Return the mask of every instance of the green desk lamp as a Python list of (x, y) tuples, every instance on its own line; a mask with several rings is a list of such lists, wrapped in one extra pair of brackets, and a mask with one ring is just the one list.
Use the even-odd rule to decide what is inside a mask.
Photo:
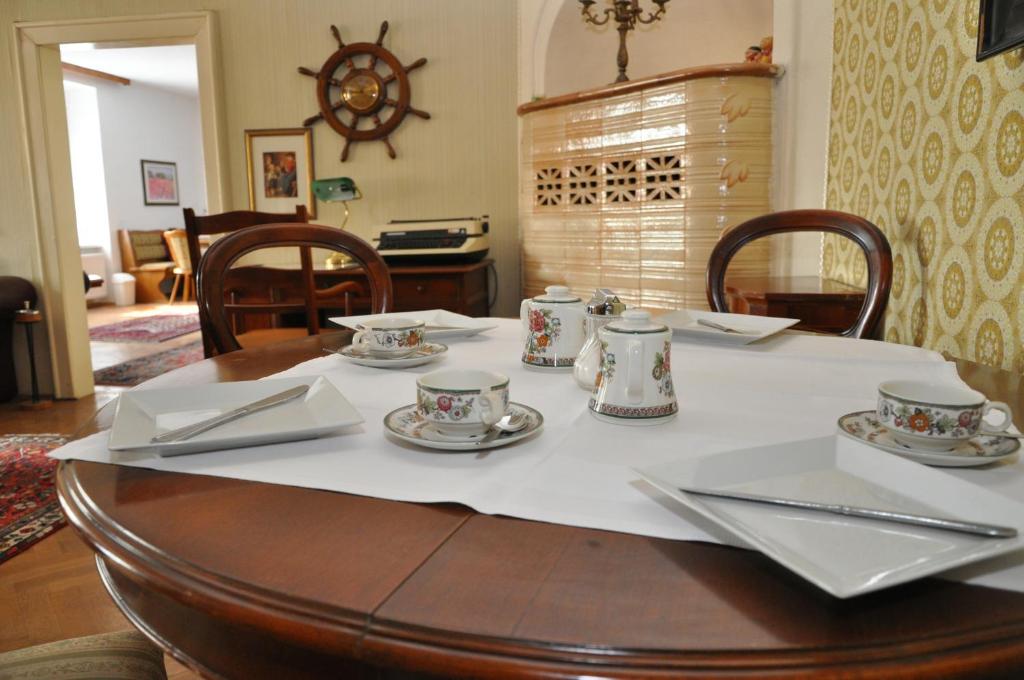
[[(313, 180), (312, 187), (315, 195), (321, 202), (342, 202), (345, 210), (344, 219), (339, 229), (343, 231), (350, 215), (348, 201), (361, 199), (362, 195), (352, 179), (348, 177), (339, 177), (335, 178)], [(327, 266), (332, 267), (344, 266), (352, 261), (351, 257), (343, 253), (335, 252), (326, 261)]]

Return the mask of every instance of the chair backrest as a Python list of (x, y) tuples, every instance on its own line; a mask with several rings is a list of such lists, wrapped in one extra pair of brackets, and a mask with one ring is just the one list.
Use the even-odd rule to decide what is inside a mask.
[[(240, 305), (229, 305), (225, 300), (225, 291), (235, 262), (244, 255), (263, 249), (296, 246), (307, 255), (311, 248), (319, 248), (341, 252), (350, 256), (360, 264), (368, 282), (372, 314), (388, 312), (393, 304), (392, 282), (387, 266), (382, 258), (370, 244), (355, 235), (330, 227), (308, 224), (281, 223), (256, 226), (229, 234), (213, 243), (205, 253), (198, 268), (198, 297), (201, 321), (209, 325), (209, 337), (218, 354), (234, 351), (241, 347), (232, 330), (229, 313), (240, 311)], [(274, 313), (305, 310), (307, 314), (316, 314), (317, 298), (312, 268), (304, 262), (301, 272), (303, 280), (303, 301), (299, 304), (270, 302), (251, 306), (252, 311)], [(268, 269), (258, 276), (269, 276), (273, 270)]]
[(203, 216), (197, 216), (192, 208), (184, 208), (184, 220), (187, 237), (190, 261), (197, 264), (200, 260), (201, 250), (199, 240), (199, 236), (230, 233), (241, 229), (264, 224), (297, 223), (308, 223), (308, 213), (305, 205), (297, 205), (295, 213), (269, 213), (243, 210)]
[(186, 231), (182, 229), (167, 230), (163, 232), (163, 236), (172, 260), (174, 263), (175, 267), (188, 274), (192, 273), (191, 257), (188, 249), (187, 236)]
[[(242, 229), (264, 224), (297, 223), (308, 223), (308, 213), (305, 205), (297, 205), (295, 213), (270, 213), (242, 210), (203, 216), (197, 216), (192, 208), (185, 208), (183, 212), (190, 262), (196, 263), (192, 274), (197, 277), (201, 258), (200, 236), (231, 233)], [(201, 307), (199, 313), (201, 323), (205, 358), (209, 358), (215, 354), (208, 330), (209, 324), (204, 318), (203, 311)], [(310, 334), (319, 331), (317, 320), (308, 320)], [(308, 251), (303, 253), (303, 265), (309, 261)], [(198, 280), (195, 288), (198, 292)]]
[(162, 234), (162, 230), (135, 230), (119, 229), (118, 237), (122, 261), (122, 270), (127, 271), (145, 264), (155, 262), (166, 262), (170, 260), (169, 253)]
[(731, 228), (722, 235), (711, 254), (706, 275), (706, 288), (709, 304), (715, 312), (729, 312), (725, 286), (725, 277), (728, 264), (737, 252), (747, 243), (771, 235), (795, 232), (826, 232), (838, 234), (854, 241), (863, 251), (867, 260), (868, 283), (864, 301), (855, 323), (840, 334), (849, 337), (873, 337), (883, 317), (891, 286), (893, 265), (890, 246), (885, 236), (878, 227), (861, 217), (837, 211), (819, 210), (795, 210), (774, 213), (754, 218)]

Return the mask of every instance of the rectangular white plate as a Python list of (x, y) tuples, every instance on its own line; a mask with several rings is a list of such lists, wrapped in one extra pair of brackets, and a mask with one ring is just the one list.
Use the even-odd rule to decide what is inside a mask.
[(1024, 534), (1024, 505), (941, 472), (882, 452), (839, 435), (733, 451), (636, 470), (658, 489), (831, 594), (845, 598), (885, 588), (1024, 547), (1024, 538), (992, 539), (954, 532), (735, 500), (719, 499), (679, 492), (678, 486), (741, 491), (760, 495), (843, 504), (1013, 526)]
[[(660, 316), (654, 319), (672, 328), (675, 337), (729, 345), (745, 345), (777, 333), (800, 322), (799, 319), (725, 313), (719, 313), (701, 310), (677, 310)], [(698, 324), (697, 319), (703, 319), (743, 331), (743, 333), (728, 333)]]
[[(329, 381), (322, 377), (303, 377), (220, 383), (189, 387), (129, 391), (120, 394), (107, 448), (114, 451), (127, 450), (154, 452), (161, 457), (315, 438), (364, 421), (362, 416)], [(310, 390), (302, 397), (219, 426), (185, 441), (154, 444), (150, 440), (156, 435), (212, 417), (301, 384), (310, 384)]]
[(440, 309), (342, 317), (331, 317), (330, 321), (346, 327), (358, 330), (361, 324), (369, 320), (389, 318), (403, 318), (421, 320), (426, 323), (426, 333), (428, 338), (436, 339), (471, 336), (490, 329), (497, 328), (496, 324), (487, 320), (467, 316)]

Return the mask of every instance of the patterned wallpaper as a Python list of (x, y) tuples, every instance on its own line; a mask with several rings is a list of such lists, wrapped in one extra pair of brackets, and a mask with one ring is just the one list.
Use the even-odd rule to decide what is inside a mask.
[[(827, 207), (862, 215), (884, 229), (894, 251), (894, 278), (885, 329), (885, 340), (922, 346), (1024, 373), (1024, 191), (1024, 55), (1020, 49), (977, 64), (975, 60), (979, 0), (836, 0), (827, 200)], [(823, 268), (827, 276), (864, 285), (866, 267), (857, 247), (846, 239), (829, 237), (823, 247)]]

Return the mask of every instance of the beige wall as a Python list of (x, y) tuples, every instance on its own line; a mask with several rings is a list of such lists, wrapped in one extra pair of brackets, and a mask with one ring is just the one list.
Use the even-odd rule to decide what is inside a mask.
[[(666, 14), (655, 24), (638, 26), (627, 38), (629, 57), (628, 75), (633, 79), (692, 66), (742, 61), (746, 48), (772, 33), (772, 0), (675, 0), (666, 4)], [(618, 34), (613, 21), (600, 28), (583, 23), (578, 1), (566, 0), (559, 11), (552, 30), (546, 58), (543, 91), (538, 93), (548, 97), (612, 83), (617, 75)], [(591, 9), (595, 14), (603, 10), (606, 3), (598, 2)], [(641, 5), (647, 10), (656, 6), (649, 0), (642, 0)]]
[[(349, 230), (366, 237), (372, 225), (396, 218), (425, 218), (490, 213), (492, 253), (498, 261), (500, 288), (496, 314), (514, 315), (519, 292), (516, 210), (516, 60), (515, 3), (468, 0), (281, 1), (273, 0), (64, 0), (60, 2), (4, 0), (0, 5), (0, 102), (0, 148), (18, 150), (8, 160), (0, 187), (0, 272), (40, 282), (41, 270), (27, 175), (27, 153), (13, 68), (12, 22), (110, 16), (155, 14), (200, 9), (213, 10), (217, 16), (228, 140), (229, 208), (248, 207), (243, 131), (248, 128), (294, 127), (317, 110), (312, 79), (296, 74), (297, 65), (317, 69), (336, 47), (328, 26), (337, 23), (346, 42), (375, 40), (381, 20), (391, 22), (386, 44), (405, 64), (424, 56), (430, 63), (410, 75), (413, 105), (431, 113), (430, 122), (410, 116), (391, 137), (399, 157), (392, 161), (379, 141), (354, 144), (347, 163), (340, 163), (341, 138), (321, 122), (314, 129), (314, 152), (317, 177), (352, 176), (366, 198), (353, 204)], [(344, 213), (339, 204), (319, 204), (317, 223), (340, 224)]]
[[(829, 98), (832, 70), (832, 32), (823, 28), (832, 25), (833, 11), (831, 2), (820, 0), (773, 0), (774, 62), (785, 67), (785, 75), (775, 81), (773, 207), (776, 211), (795, 209), (824, 207), (827, 166)], [(777, 275), (818, 275), (821, 268), (821, 236), (817, 234), (795, 234), (773, 238), (776, 248), (772, 261), (772, 274)]]

